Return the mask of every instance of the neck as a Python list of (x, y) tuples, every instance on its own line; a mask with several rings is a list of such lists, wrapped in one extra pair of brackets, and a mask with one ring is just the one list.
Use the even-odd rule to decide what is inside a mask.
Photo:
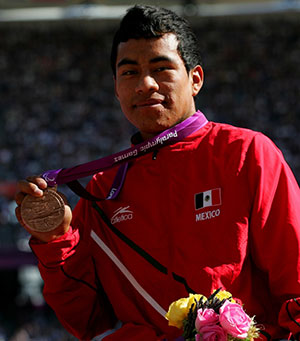
[(166, 130), (173, 127), (182, 122), (191, 116), (197, 111), (195, 110), (192, 112), (187, 114), (182, 117), (171, 126), (167, 127), (166, 127), (163, 129), (154, 133), (149, 133), (144, 131), (140, 131), (140, 136), (141, 136), (143, 141), (144, 141), (148, 139), (152, 138), (161, 133), (165, 130)]

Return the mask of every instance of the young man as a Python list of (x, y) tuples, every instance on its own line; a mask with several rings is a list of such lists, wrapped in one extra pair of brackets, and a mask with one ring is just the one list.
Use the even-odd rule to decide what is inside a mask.
[[(15, 211), (20, 223), (33, 235), (30, 244), (39, 261), (39, 268), (45, 282), (44, 296), (66, 329), (82, 340), (95, 338), (107, 340), (177, 340), (182, 331), (168, 325), (164, 315), (172, 302), (193, 292), (208, 295), (220, 287), (229, 291), (243, 302), (248, 315), (256, 315), (256, 321), (263, 326), (261, 337), (267, 339), (297, 338), (300, 331), (300, 271), (299, 258), (300, 248), (299, 187), (281, 153), (268, 138), (259, 133), (222, 124), (208, 122), (203, 114), (196, 111), (194, 99), (203, 85), (203, 75), (195, 37), (186, 21), (168, 10), (147, 6), (134, 6), (124, 17), (114, 39), (111, 58), (115, 84), (115, 92), (125, 116), (140, 130), (132, 139), (133, 144), (144, 143), (143, 148), (156, 146), (155, 151), (136, 158), (129, 162), (119, 194), (111, 200), (97, 202), (81, 199), (73, 213), (67, 205), (64, 222), (52, 232), (34, 232), (22, 222), (19, 206)], [(106, 198), (118, 171), (114, 168), (94, 175), (87, 189), (96, 197)], [(32, 177), (19, 183), (20, 191), (15, 198), (20, 206), (25, 195), (42, 196), (47, 184), (41, 177)], [(173, 140), (172, 144), (164, 145), (165, 140)], [(177, 138), (183, 131), (184, 137)]]

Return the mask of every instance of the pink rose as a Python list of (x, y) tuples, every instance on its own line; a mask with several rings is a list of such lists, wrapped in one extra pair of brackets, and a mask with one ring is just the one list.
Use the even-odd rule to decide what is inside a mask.
[(226, 341), (227, 339), (227, 335), (223, 328), (218, 325), (214, 324), (209, 324), (211, 325), (206, 325), (200, 328), (199, 334), (196, 334), (195, 340), (198, 341)]
[(246, 338), (251, 324), (251, 320), (250, 318), (239, 304), (228, 302), (230, 301), (225, 301), (225, 302), (220, 309), (220, 313), (219, 320), (221, 325), (227, 332), (229, 334), (234, 337), (239, 338)]
[(203, 310), (202, 308), (197, 311), (197, 317), (195, 321), (195, 326), (197, 331), (199, 331), (202, 326), (209, 324), (215, 324), (217, 323), (219, 319), (219, 315), (212, 309), (205, 309)]

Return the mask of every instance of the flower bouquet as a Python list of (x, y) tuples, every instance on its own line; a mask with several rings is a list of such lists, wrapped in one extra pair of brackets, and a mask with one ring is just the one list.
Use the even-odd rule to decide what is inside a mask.
[(169, 325), (183, 330), (183, 338), (188, 341), (233, 341), (244, 340), (249, 341), (259, 337), (259, 330), (256, 325), (254, 318), (250, 318), (243, 309), (242, 305), (234, 300), (229, 292), (219, 289), (214, 291), (210, 297), (206, 298), (205, 296), (197, 294), (190, 294), (188, 298), (182, 298), (172, 303), (165, 317), (169, 321)]

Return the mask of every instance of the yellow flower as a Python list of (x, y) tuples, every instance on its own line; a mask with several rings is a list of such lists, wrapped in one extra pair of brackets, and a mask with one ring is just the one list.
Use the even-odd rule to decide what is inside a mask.
[(198, 301), (202, 298), (200, 297), (203, 297), (203, 300), (206, 301), (206, 297), (204, 295), (196, 294), (189, 294), (188, 301), (189, 301), (188, 304), (188, 308), (189, 310), (191, 306), (194, 302), (195, 304), (195, 300)]
[(224, 299), (226, 299), (233, 303), (235, 303), (235, 301), (236, 300), (232, 299), (232, 294), (230, 292), (223, 290), (222, 290), (216, 294), (216, 298), (218, 298), (221, 302)]
[(203, 296), (205, 300), (206, 298), (202, 295), (196, 294), (195, 295), (191, 294), (190, 294), (188, 298), (182, 298), (174, 302), (169, 306), (169, 310), (165, 316), (168, 321), (170, 326), (174, 326), (180, 329), (183, 327), (183, 320), (186, 319), (190, 308), (195, 301), (194, 299), (199, 300)]

